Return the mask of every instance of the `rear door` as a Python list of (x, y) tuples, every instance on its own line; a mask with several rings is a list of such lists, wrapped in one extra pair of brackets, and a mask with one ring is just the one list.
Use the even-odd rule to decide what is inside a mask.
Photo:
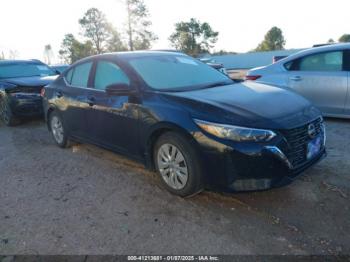
[(78, 65), (69, 70), (64, 77), (66, 83), (66, 87), (56, 91), (57, 102), (60, 106), (63, 120), (68, 128), (71, 135), (76, 136), (83, 138), (88, 137), (88, 131), (86, 120), (86, 112), (89, 108), (89, 103), (87, 99), (87, 93), (89, 85), (90, 74), (92, 69), (93, 62), (87, 62)]
[(286, 64), (288, 72), (288, 85), (293, 90), (307, 98), (312, 102), (325, 114), (343, 114), (345, 105), (348, 86), (348, 73), (344, 68), (345, 55), (343, 51), (330, 51), (309, 55), (298, 59)]
[(87, 117), (89, 130), (93, 133), (94, 142), (116, 150), (124, 152), (131, 155), (137, 155), (138, 135), (138, 112), (139, 108), (137, 100), (134, 96), (126, 95), (108, 95), (106, 92), (106, 87), (112, 84), (128, 84), (130, 88), (134, 88), (129, 77), (114, 61), (104, 60), (97, 60), (92, 83), (94, 88), (89, 90), (88, 99), (94, 103), (88, 112)]

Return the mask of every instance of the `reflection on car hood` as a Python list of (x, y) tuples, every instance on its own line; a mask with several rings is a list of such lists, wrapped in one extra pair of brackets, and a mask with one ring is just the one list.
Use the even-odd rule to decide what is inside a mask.
[(12, 78), (4, 79), (0, 79), (0, 82), (4, 82), (15, 85), (19, 86), (36, 87), (42, 87), (51, 83), (59, 76), (57, 75), (53, 76), (47, 76), (41, 77), (43, 76), (28, 77)]
[(303, 124), (319, 116), (320, 112), (316, 109), (304, 98), (292, 92), (275, 87), (251, 82), (243, 82), (243, 83), (212, 88), (183, 92), (167, 93), (166, 96), (174, 101), (181, 99), (181, 104), (186, 106), (193, 116), (204, 120), (232, 124), (243, 124), (256, 127), (285, 128), (292, 128)]

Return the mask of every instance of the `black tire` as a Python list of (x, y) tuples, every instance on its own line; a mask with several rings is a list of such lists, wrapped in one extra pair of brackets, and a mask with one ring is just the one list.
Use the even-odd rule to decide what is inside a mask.
[[(70, 142), (65, 128), (63, 124), (62, 117), (55, 111), (54, 111), (50, 113), (48, 118), (50, 130), (54, 140), (57, 145), (62, 148), (67, 148), (70, 146)], [(57, 120), (61, 123), (62, 129), (62, 139), (58, 139), (54, 132), (55, 128), (53, 125), (54, 125), (54, 122), (52, 121), (56, 121)]]
[(6, 98), (2, 97), (0, 97), (0, 117), (3, 123), (7, 126), (15, 126), (20, 124), (20, 120), (13, 115), (12, 111), (8, 102)]
[[(192, 141), (185, 136), (179, 133), (175, 132), (167, 132), (159, 137), (159, 138), (155, 144), (153, 152), (154, 165), (156, 170), (160, 177), (163, 184), (168, 191), (172, 193), (181, 197), (189, 197), (201, 192), (203, 189), (203, 175), (201, 163), (198, 151), (196, 149)], [(176, 189), (168, 185), (168, 184), (163, 177), (158, 162), (158, 153), (162, 147), (162, 146), (172, 145), (175, 146), (177, 150), (179, 150), (183, 157), (185, 161), (187, 168), (187, 181), (184, 187), (180, 189)]]

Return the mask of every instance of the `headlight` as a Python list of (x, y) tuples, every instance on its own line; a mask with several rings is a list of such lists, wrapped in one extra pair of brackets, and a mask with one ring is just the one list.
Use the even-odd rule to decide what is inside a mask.
[(194, 119), (195, 123), (202, 129), (208, 133), (220, 138), (232, 140), (238, 142), (266, 142), (271, 140), (277, 135), (272, 131), (268, 130), (248, 128), (236, 126), (213, 123)]

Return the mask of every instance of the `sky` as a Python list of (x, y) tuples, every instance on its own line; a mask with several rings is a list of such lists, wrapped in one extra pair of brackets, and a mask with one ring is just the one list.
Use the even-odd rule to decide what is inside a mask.
[[(214, 49), (239, 52), (246, 52), (255, 48), (263, 39), (267, 31), (274, 26), (281, 28), (286, 39), (286, 49), (302, 48), (326, 42), (331, 38), (337, 40), (343, 33), (350, 33), (350, 25), (348, 20), (350, 7), (350, 0), (251, 0), (247, 1), (225, 0), (145, 0), (151, 16), (152, 28), (159, 38), (152, 48), (157, 49), (167, 49), (171, 48), (168, 38), (174, 30), (175, 22), (186, 21), (193, 17), (210, 24), (214, 30), (219, 32), (219, 40)], [(16, 51), (17, 58), (26, 59), (34, 58), (43, 60), (44, 46), (50, 43), (53, 48), (56, 63), (58, 60), (58, 53), (64, 35), (68, 33), (81, 37), (78, 21), (90, 7), (96, 7), (105, 13), (107, 17), (119, 31), (123, 31), (125, 20), (125, 10), (120, 0), (5, 0), (1, 0), (0, 9), (0, 54), (3, 50), (6, 54), (11, 50)]]

